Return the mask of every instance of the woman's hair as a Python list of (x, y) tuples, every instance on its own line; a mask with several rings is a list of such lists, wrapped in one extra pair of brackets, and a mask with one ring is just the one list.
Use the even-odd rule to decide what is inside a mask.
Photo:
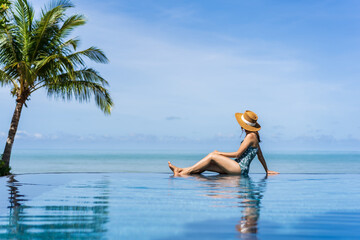
[[(261, 142), (260, 136), (258, 131), (249, 131), (245, 130), (246, 131), (250, 133), (252, 132), (255, 133), (258, 139), (259, 143)], [(242, 134), (244, 130), (243, 128), (240, 129), (242, 129)], [(240, 138), (242, 135), (241, 133), (241, 135)]]
[(257, 131), (255, 132), (258, 138), (259, 144), (261, 142), (259, 132)]

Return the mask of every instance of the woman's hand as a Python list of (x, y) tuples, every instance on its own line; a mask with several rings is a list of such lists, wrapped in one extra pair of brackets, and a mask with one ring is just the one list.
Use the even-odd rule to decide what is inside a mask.
[(268, 170), (267, 173), (267, 174), (271, 175), (275, 175), (280, 173), (279, 172), (273, 171)]

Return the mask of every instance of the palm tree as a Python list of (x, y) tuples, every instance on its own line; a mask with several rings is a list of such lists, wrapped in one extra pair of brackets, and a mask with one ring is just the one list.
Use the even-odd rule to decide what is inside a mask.
[(95, 69), (86, 66), (86, 58), (99, 63), (107, 63), (108, 59), (100, 49), (92, 47), (79, 51), (77, 49), (79, 42), (79, 38), (70, 38), (73, 29), (86, 23), (84, 16), (76, 14), (68, 16), (64, 13), (74, 5), (68, 0), (59, 0), (51, 2), (48, 6), (42, 9), (39, 19), (35, 19), (35, 13), (30, 3), (26, 0), (17, 0), (11, 3), (6, 0), (0, 0), (1, 23), (0, 30), (0, 86), (11, 86), (11, 94), (16, 100), (16, 105), (2, 158), (1, 164), (4, 172), (9, 175), (10, 157), (22, 109), (34, 92), (40, 89), (45, 90), (48, 96), (68, 100), (75, 99), (80, 102), (87, 101), (93, 96), (97, 105), (105, 114), (110, 114), (113, 103), (106, 87), (108, 83)]

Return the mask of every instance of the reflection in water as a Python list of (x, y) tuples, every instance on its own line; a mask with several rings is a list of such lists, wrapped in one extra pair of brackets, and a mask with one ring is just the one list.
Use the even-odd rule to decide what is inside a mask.
[(19, 222), (22, 210), (21, 202), (26, 201), (26, 200), (23, 195), (21, 195), (18, 188), (18, 187), (22, 185), (15, 179), (14, 175), (10, 175), (8, 178), (7, 184), (9, 195), (8, 200), (9, 198), (9, 204), (11, 204), (7, 207), (10, 209), (9, 218), (8, 232), (12, 234), (17, 232), (18, 230), (19, 232), (19, 227), (17, 223)]
[(18, 186), (22, 186), (21, 185), (15, 178), (13, 174), (8, 177), (7, 186), (9, 189), (9, 201), (10, 205), (9, 208), (12, 209), (21, 205), (20, 203), (23, 201), (25, 201), (27, 200), (23, 198), (24, 196), (19, 193)]
[(258, 221), (260, 214), (260, 205), (266, 186), (266, 178), (261, 179), (260, 181), (255, 183), (249, 176), (235, 176), (223, 175), (207, 176), (201, 174), (193, 176), (202, 183), (206, 190), (206, 195), (213, 198), (230, 198), (239, 199), (236, 205), (242, 209), (242, 214), (241, 219), (236, 226), (237, 231), (244, 235), (241, 237), (245, 238), (249, 237), (252, 239), (256, 239), (256, 234), (258, 231)]
[(10, 175), (7, 186), (9, 189), (9, 205), (10, 211), (8, 216), (0, 216), (0, 239), (97, 239), (101, 239), (107, 230), (105, 225), (109, 220), (108, 214), (109, 212), (109, 181), (105, 178), (85, 184), (78, 184), (65, 187), (59, 191), (52, 191), (49, 196), (44, 195), (35, 201), (29, 201), (25, 204), (26, 199), (19, 193), (22, 185), (12, 176)]

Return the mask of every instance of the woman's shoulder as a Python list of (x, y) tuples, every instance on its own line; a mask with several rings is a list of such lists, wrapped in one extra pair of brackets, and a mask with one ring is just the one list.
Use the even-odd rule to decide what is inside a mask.
[(256, 134), (257, 133), (252, 133), (254, 132), (247, 134), (244, 140), (246, 139), (246, 140), (250, 142), (250, 146), (255, 147), (257, 147), (259, 143), (258, 138)]
[(249, 133), (244, 137), (247, 138), (250, 140), (256, 139), (257, 141), (258, 138), (256, 134), (257, 133), (252, 132), (250, 133)]

